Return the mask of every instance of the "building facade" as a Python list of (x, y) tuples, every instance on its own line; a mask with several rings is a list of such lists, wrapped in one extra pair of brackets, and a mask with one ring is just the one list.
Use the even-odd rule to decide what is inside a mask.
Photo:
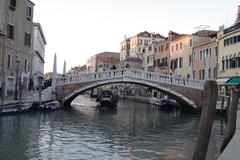
[(219, 55), (218, 59), (219, 67), (218, 75), (219, 79), (228, 79), (232, 77), (240, 76), (240, 7), (239, 5), (238, 12), (238, 16), (236, 21), (234, 25), (228, 28), (224, 29), (218, 33), (219, 45)]
[(193, 79), (203, 80), (212, 79), (217, 79), (218, 65), (218, 57), (217, 38), (217, 34), (215, 34), (208, 38), (210, 39), (200, 44), (193, 47), (193, 54), (192, 58), (193, 64)]
[(40, 23), (34, 23), (34, 30), (33, 35), (34, 33), (33, 48), (34, 48), (32, 65), (33, 79), (33, 83), (35, 88), (39, 86), (40, 85), (39, 82), (41, 82), (41, 78), (42, 80), (44, 76), (44, 72), (45, 56), (45, 50), (46, 40), (41, 26)]
[(74, 76), (75, 75), (83, 74), (87, 73), (87, 66), (85, 65), (81, 66), (72, 67), (68, 73), (68, 75)]
[(202, 30), (188, 35), (183, 35), (176, 39), (172, 41), (171, 40), (170, 49), (170, 74), (174, 75), (175, 76), (186, 78), (193, 78), (192, 58), (192, 55), (193, 47), (198, 45), (208, 40), (209, 40), (209, 36), (213, 34), (216, 34), (216, 31), (206, 30)]
[(159, 41), (156, 43), (154, 57), (154, 72), (156, 72), (162, 74), (169, 74), (170, 72), (170, 46), (171, 42), (177, 38), (182, 36), (182, 35), (172, 31), (169, 31), (168, 36), (169, 37), (165, 39), (167, 40), (161, 41)]
[[(144, 55), (146, 52), (146, 46), (150, 45), (154, 42), (165, 39), (165, 37), (157, 33), (158, 34), (152, 33), (150, 33), (146, 31), (142, 32), (140, 32), (140, 33), (130, 38), (125, 38), (125, 39), (121, 44), (121, 53), (120, 51), (121, 56), (121, 60), (123, 60), (127, 58), (139, 58), (143, 60), (144, 59)], [(126, 46), (128, 47), (123, 47)], [(130, 54), (127, 54), (128, 53)]]
[(29, 0), (0, 0), (0, 12), (1, 10), (0, 19), (0, 30), (7, 34), (7, 38), (5, 46), (5, 58), (6, 66), (5, 64), (6, 77), (5, 81), (6, 81), (6, 94), (11, 94), (16, 88), (14, 84), (19, 84), (20, 82), (24, 89), (28, 89), (28, 82), (32, 75), (32, 66), (33, 40), (33, 16), (34, 4)]

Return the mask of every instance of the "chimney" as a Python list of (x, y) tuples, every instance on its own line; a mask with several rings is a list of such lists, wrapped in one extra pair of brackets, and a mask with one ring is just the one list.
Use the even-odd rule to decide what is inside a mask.
[(240, 22), (240, 4), (238, 7), (237, 17), (236, 22)]

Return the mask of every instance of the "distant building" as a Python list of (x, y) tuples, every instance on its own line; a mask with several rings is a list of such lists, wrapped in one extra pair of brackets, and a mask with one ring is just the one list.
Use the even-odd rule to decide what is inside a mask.
[(39, 86), (39, 80), (44, 78), (44, 73), (45, 55), (45, 46), (47, 43), (41, 26), (40, 23), (34, 23), (34, 35), (33, 46), (34, 48), (32, 65), (33, 79), (34, 84), (33, 82), (35, 88)]
[(120, 62), (120, 67), (123, 68), (127, 68), (140, 69), (144, 69), (142, 68), (143, 64), (142, 60), (139, 58), (128, 58), (123, 60)]
[(130, 58), (130, 38), (124, 38), (126, 39), (122, 42), (121, 43), (120, 59), (120, 61), (124, 60), (128, 58)]
[[(49, 73), (45, 73), (44, 76), (44, 80), (48, 80), (52, 79), (53, 75), (53, 72), (47, 72)], [(57, 73), (56, 76), (56, 78), (61, 78), (63, 75), (59, 73)]]
[[(0, 19), (0, 30), (7, 35), (6, 39), (5, 48), (4, 52), (6, 65), (5, 64), (6, 78), (5, 80), (6, 84), (6, 93), (12, 93), (15, 89), (15, 83), (21, 82), (24, 89), (28, 89), (28, 82), (32, 75), (32, 69), (31, 64), (32, 66), (33, 40), (33, 33), (32, 35), (33, 27), (33, 16), (34, 4), (29, 0), (0, 0), (0, 12), (1, 10)], [(18, 75), (16, 75), (17, 71), (18, 69)]]
[(87, 73), (93, 73), (97, 72), (97, 56), (95, 55), (87, 59), (87, 65), (86, 63), (87, 67)]
[(100, 53), (91, 57), (87, 60), (87, 72), (90, 73), (106, 71), (108, 70), (115, 69), (119, 68), (120, 57), (120, 53), (114, 52), (103, 52), (101, 53)]
[(68, 74), (72, 76), (75, 75), (83, 74), (87, 73), (87, 66), (85, 65), (81, 66), (79, 66), (73, 67), (71, 68)]
[(165, 37), (159, 34), (151, 33), (144, 31), (145, 32), (140, 32), (140, 33), (130, 38), (125, 38), (125, 39), (121, 44), (121, 53), (120, 51), (121, 57), (121, 61), (128, 58), (139, 58), (143, 60), (144, 59), (144, 55), (146, 51), (145, 47), (152, 44), (155, 40), (155, 42), (160, 40), (164, 40), (165, 38)]
[(228, 28), (222, 30), (218, 33), (219, 45), (219, 55), (218, 60), (219, 66), (218, 75), (219, 79), (222, 79), (226, 81), (230, 78), (233, 77), (240, 76), (240, 6), (238, 6), (238, 12), (236, 21), (234, 25)]
[(193, 53), (192, 57), (193, 65), (193, 79), (203, 80), (210, 79), (217, 79), (218, 65), (217, 60), (218, 56), (217, 39), (217, 35), (216, 33), (214, 34), (209, 36), (209, 39), (193, 47)]

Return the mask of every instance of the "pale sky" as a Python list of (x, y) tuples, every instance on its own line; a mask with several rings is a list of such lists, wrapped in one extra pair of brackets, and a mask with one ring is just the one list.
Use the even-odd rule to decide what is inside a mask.
[(62, 74), (64, 60), (67, 60), (67, 70), (74, 66), (85, 64), (87, 58), (104, 51), (111, 51), (120, 52), (120, 42), (124, 40), (124, 35), (131, 36), (143, 31), (154, 32), (166, 36), (169, 30), (181, 33), (189, 34), (195, 31), (195, 28), (200, 25), (209, 25), (210, 29), (217, 30), (220, 25), (224, 24), (229, 26), (235, 22), (237, 10), (237, 6), (240, 5), (239, 0), (31, 0), (35, 3), (34, 14), (34, 21), (41, 23), (47, 42), (45, 53), (45, 73), (51, 71), (53, 67), (53, 61), (54, 53), (57, 53), (58, 67), (58, 72)]

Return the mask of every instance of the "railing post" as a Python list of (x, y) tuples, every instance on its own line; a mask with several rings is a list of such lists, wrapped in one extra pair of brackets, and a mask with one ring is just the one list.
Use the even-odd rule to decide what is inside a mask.
[(199, 134), (197, 142), (195, 148), (193, 156), (193, 160), (205, 160), (207, 152), (209, 141), (211, 133), (212, 126), (215, 114), (216, 105), (218, 93), (218, 89), (216, 81), (211, 80), (207, 80), (204, 85), (203, 96), (203, 103), (201, 117), (199, 127)]

